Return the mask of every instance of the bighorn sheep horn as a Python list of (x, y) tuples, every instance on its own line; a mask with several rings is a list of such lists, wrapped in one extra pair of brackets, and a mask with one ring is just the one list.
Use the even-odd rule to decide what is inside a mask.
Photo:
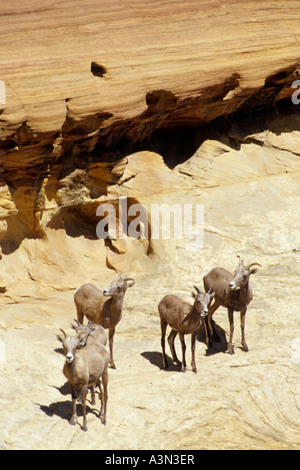
[(239, 255), (236, 256), (239, 258), (239, 266), (244, 266), (244, 259), (241, 259), (241, 256)]
[(262, 267), (262, 265), (256, 262), (252, 263), (247, 266), (247, 269), (249, 269), (253, 266), (256, 265)]

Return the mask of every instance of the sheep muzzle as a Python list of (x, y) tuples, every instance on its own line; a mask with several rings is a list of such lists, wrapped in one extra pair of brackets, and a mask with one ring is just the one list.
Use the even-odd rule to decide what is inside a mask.
[(69, 365), (70, 364), (74, 361), (74, 355), (70, 353), (69, 352), (66, 356), (66, 361)]

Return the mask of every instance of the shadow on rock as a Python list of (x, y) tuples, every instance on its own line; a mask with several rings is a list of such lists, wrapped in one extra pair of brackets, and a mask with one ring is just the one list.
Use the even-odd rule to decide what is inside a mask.
[[(181, 370), (181, 366), (174, 363), (170, 356), (167, 356), (168, 364), (168, 368), (166, 369), (163, 368), (162, 357), (162, 353), (157, 351), (146, 351), (142, 353), (141, 352), (141, 356), (148, 360), (152, 364), (162, 370), (170, 371)], [(225, 353), (227, 349), (227, 344), (225, 332), (223, 328), (216, 324), (214, 320), (212, 320), (214, 328), (219, 338), (219, 341), (213, 341), (212, 347), (206, 349), (206, 356), (214, 355), (221, 352)], [(198, 332), (197, 339), (200, 342), (206, 344), (206, 341), (204, 325), (202, 324)]]
[[(45, 405), (37, 404), (44, 413), (48, 416), (52, 417), (57, 416), (69, 422), (72, 414), (72, 402), (68, 400), (61, 402), (54, 402), (49, 405)], [(86, 409), (86, 414), (93, 414), (98, 417), (100, 412), (98, 410), (90, 408), (87, 404)], [(78, 418), (83, 416), (82, 411), (82, 406), (77, 404), (77, 412)]]
[(162, 362), (162, 353), (155, 351), (148, 351), (141, 353), (141, 356), (148, 360), (149, 362), (157, 367), (161, 370), (170, 371), (180, 370), (182, 366), (173, 363), (173, 361), (171, 357), (167, 356), (168, 364), (168, 368), (164, 369)]
[(59, 391), (61, 394), (65, 396), (70, 395), (70, 388), (68, 382), (64, 382), (66, 383), (60, 387), (55, 386), (53, 385), (52, 387)]
[[(51, 417), (56, 416), (60, 417), (62, 419), (69, 421), (71, 417), (72, 413), (72, 400), (67, 400), (65, 401), (61, 401), (52, 403), (49, 405), (45, 405), (37, 404), (40, 408), (46, 415)], [(66, 382), (60, 387), (52, 386), (57, 390), (64, 396), (70, 396), (71, 398), (70, 390), (68, 382)], [(86, 403), (86, 410), (87, 414), (91, 413), (98, 417), (100, 412), (96, 409), (90, 408)], [(77, 413), (78, 417), (83, 417), (82, 408), (81, 403), (77, 403)], [(79, 398), (80, 392), (79, 388), (77, 391), (78, 398)], [(87, 403), (89, 400), (87, 397)]]
[(51, 417), (56, 416), (57, 416), (68, 421), (69, 421), (72, 414), (72, 405), (71, 401), (66, 401), (62, 402), (58, 402), (52, 403), (49, 406), (45, 405), (37, 404), (40, 408), (46, 415)]
[[(227, 349), (227, 344), (225, 330), (220, 326), (213, 320), (212, 319), (213, 326), (216, 333), (218, 335), (219, 341), (212, 341), (212, 347), (208, 347), (206, 351), (206, 356), (217, 354), (221, 352), (225, 353)], [(204, 325), (203, 322), (198, 332), (197, 339), (198, 341), (203, 343), (206, 344), (206, 338)]]

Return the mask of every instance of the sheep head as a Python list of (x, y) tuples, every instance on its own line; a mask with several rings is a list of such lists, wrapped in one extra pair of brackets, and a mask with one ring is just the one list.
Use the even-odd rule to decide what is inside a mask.
[(239, 260), (239, 264), (234, 273), (234, 275), (233, 279), (229, 282), (229, 286), (231, 290), (235, 290), (239, 289), (245, 285), (246, 285), (249, 279), (249, 276), (256, 273), (258, 269), (250, 269), (251, 267), (256, 265), (262, 267), (259, 263), (255, 262), (250, 264), (246, 266), (244, 264), (244, 259), (243, 261), (239, 255), (238, 256)]
[(59, 330), (63, 333), (63, 337), (57, 335), (57, 339), (63, 344), (64, 352), (66, 359), (67, 364), (72, 364), (75, 358), (76, 350), (79, 344), (79, 339), (76, 337), (68, 336), (63, 329)]
[(125, 275), (120, 274), (111, 284), (109, 287), (103, 290), (103, 295), (108, 296), (114, 296), (125, 292), (127, 288), (131, 287), (135, 284), (135, 280), (132, 278), (130, 278)]
[(200, 290), (197, 286), (194, 286), (195, 289), (197, 293), (193, 292), (192, 293), (193, 298), (194, 296), (195, 302), (195, 306), (198, 312), (202, 314), (203, 316), (207, 316), (211, 302), (215, 295), (214, 291), (211, 294), (211, 288), (208, 292), (202, 293)]

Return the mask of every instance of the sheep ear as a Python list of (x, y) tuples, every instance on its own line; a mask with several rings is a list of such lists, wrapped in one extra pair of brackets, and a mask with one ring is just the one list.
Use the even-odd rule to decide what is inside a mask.
[(249, 275), (255, 274), (257, 271), (257, 269), (252, 269), (254, 270), (251, 270)]
[(193, 298), (197, 298), (195, 297), (197, 296), (195, 292), (192, 291), (191, 294)]
[[(127, 288), (131, 287), (135, 284), (135, 280), (132, 278), (127, 278), (126, 280), (127, 284)], [(127, 282), (130, 281), (132, 282)]]
[(213, 292), (208, 295), (210, 295), (210, 299), (214, 298), (215, 296), (215, 292)]

